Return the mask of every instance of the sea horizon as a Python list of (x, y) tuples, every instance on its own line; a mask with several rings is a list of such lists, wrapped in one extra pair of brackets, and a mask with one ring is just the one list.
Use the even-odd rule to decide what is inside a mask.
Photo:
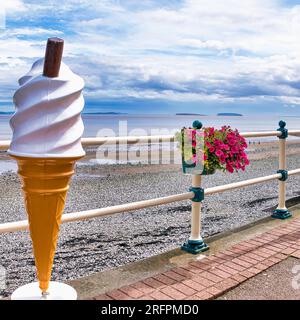
[[(202, 121), (203, 126), (213, 126), (219, 128), (224, 125), (228, 125), (240, 131), (252, 131), (275, 130), (278, 128), (278, 122), (281, 120), (287, 120), (287, 128), (291, 130), (299, 128), (299, 120), (300, 116), (282, 115), (245, 115), (239, 116), (191, 114), (153, 114), (115, 113), (92, 113), (90, 112), (81, 114), (85, 128), (83, 137), (110, 136), (140, 135), (171, 134), (180, 130), (183, 126), (190, 127), (195, 119)], [(0, 140), (6, 140), (11, 138), (12, 132), (8, 122), (13, 114), (0, 114)]]

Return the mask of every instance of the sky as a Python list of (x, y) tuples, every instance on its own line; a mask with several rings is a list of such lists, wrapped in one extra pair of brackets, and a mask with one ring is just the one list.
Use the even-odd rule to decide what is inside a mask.
[(64, 61), (74, 72), (82, 76), (86, 83), (84, 93), (87, 111), (108, 111), (138, 113), (165, 113), (186, 112), (212, 114), (220, 112), (237, 112), (245, 114), (265, 114), (300, 115), (300, 0), (214, 0), (97, 0), (52, 0), (48, 1), (26, 0), (9, 0), (0, 4), (0, 111), (13, 110), (12, 97), (18, 86), (17, 80), (29, 70), (33, 62), (44, 55), (47, 38), (55, 36), (65, 39)]

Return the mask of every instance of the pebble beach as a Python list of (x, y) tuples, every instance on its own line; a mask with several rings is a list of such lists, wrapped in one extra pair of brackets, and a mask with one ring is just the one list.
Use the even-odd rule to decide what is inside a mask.
[[(176, 248), (188, 239), (190, 231), (190, 219), (191, 201), (183, 201), (177, 203), (73, 223), (62, 224), (53, 270), (52, 279), (62, 281), (74, 279), (107, 269), (113, 268)], [(142, 164), (126, 165), (101, 165), (89, 164), (85, 162), (77, 165), (76, 173), (72, 180), (65, 209), (65, 213), (98, 208), (186, 192), (191, 184), (191, 177), (182, 174), (180, 165), (146, 165)], [(276, 206), (278, 194), (277, 181), (271, 182), (206, 197), (203, 203), (202, 220), (202, 236), (206, 237), (237, 228), (271, 215), (271, 207)], [(36, 280), (30, 237), (28, 232), (16, 232), (0, 235), (1, 246), (0, 263), (6, 270), (6, 288), (0, 294), (7, 297), (19, 286)], [(249, 146), (249, 158), (251, 163), (245, 172), (230, 174), (218, 172), (213, 175), (204, 177), (203, 182), (204, 188), (276, 173), (278, 165), (278, 144), (269, 142)], [(26, 219), (20, 182), (16, 173), (11, 171), (0, 174), (0, 223)], [(287, 165), (289, 169), (300, 168), (300, 142), (290, 141), (287, 150)], [(289, 177), (287, 185), (287, 199), (300, 196), (300, 181), (298, 176)], [(6, 155), (1, 153), (0, 162), (6, 159)]]

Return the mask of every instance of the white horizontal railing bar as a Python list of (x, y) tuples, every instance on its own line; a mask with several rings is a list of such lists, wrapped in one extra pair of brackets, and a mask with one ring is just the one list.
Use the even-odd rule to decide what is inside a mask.
[(300, 136), (300, 130), (290, 130), (288, 131), (289, 135), (291, 135)]
[(263, 131), (259, 132), (241, 132), (240, 135), (241, 135), (245, 138), (254, 137), (263, 137), (276, 136), (274, 137), (281, 135), (281, 132), (279, 131)]
[(205, 194), (205, 195), (209, 195), (217, 193), (219, 193), (231, 190), (248, 186), (256, 184), (281, 178), (282, 174), (278, 173), (271, 175), (242, 181), (219, 186), (215, 187), (208, 188), (204, 190)]
[[(102, 137), (82, 138), (82, 145), (88, 145), (109, 144), (113, 144), (120, 143), (118, 144), (135, 143), (146, 143), (151, 142), (151, 143), (175, 141), (175, 135), (158, 135), (154, 136), (136, 136)], [(274, 136), (278, 136), (282, 133), (278, 131), (262, 131), (260, 132), (242, 132), (241, 135), (245, 137), (261, 137)]]
[[(190, 199), (194, 197), (194, 192), (188, 192), (180, 194), (174, 195), (154, 199), (146, 200), (125, 204), (119, 205), (103, 208), (72, 213), (62, 215), (62, 223), (78, 221), (104, 216), (136, 210), (154, 206), (166, 204), (174, 202), (186, 200)], [(23, 220), (23, 221), (0, 224), (0, 234), (10, 232), (20, 231), (28, 229), (28, 220)]]
[(63, 222), (67, 222), (76, 221), (84, 219), (96, 217), (109, 215), (141, 209), (149, 207), (167, 204), (174, 202), (192, 199), (194, 196), (194, 192), (187, 192), (180, 194), (174, 195), (153, 199), (146, 200), (125, 204), (104, 208), (86, 211), (75, 213), (71, 213), (64, 216)]
[[(133, 136), (105, 137), (94, 137), (82, 138), (81, 141), (83, 146), (92, 145), (100, 145), (104, 144), (109, 145), (114, 145), (118, 143), (121, 144), (148, 143), (171, 142), (175, 141), (175, 139), (174, 135), (160, 135), (162, 136), (156, 135), (158, 136)], [(1, 141), (0, 139), (0, 150), (6, 150), (9, 148), (11, 141), (9, 140), (5, 140)]]
[(288, 171), (288, 175), (290, 176), (300, 174), (300, 169), (296, 169)]
[(29, 227), (28, 220), (21, 220), (19, 221), (11, 222), (0, 224), (0, 234), (11, 232), (21, 231), (29, 229)]
[(82, 138), (82, 145), (90, 145), (109, 144), (113, 144), (120, 143), (118, 144), (137, 143), (152, 143), (167, 142), (171, 142), (175, 140), (175, 139), (174, 135), (157, 135), (155, 136), (130, 136), (108, 137), (100, 137), (86, 138)]
[[(104, 216), (112, 215), (114, 214), (131, 211), (164, 204), (191, 199), (194, 197), (194, 192), (188, 192), (180, 194), (174, 195), (154, 199), (146, 200), (125, 204), (119, 205), (103, 208), (72, 213), (62, 215), (62, 223), (72, 222)], [(281, 177), (280, 173), (271, 175), (247, 180), (233, 183), (225, 185), (204, 189), (205, 195), (209, 195), (219, 193), (260, 183), (277, 179)], [(28, 229), (28, 220), (21, 220), (23, 221), (12, 222), (0, 224), (0, 234), (9, 232), (13, 232), (20, 231)], [(300, 174), (300, 167), (299, 169), (295, 169), (288, 172), (289, 175), (293, 175)]]
[[(131, 211), (164, 204), (191, 199), (194, 197), (194, 192), (189, 192), (185, 193), (179, 194), (154, 199), (146, 200), (125, 204), (119, 205), (103, 208), (72, 213), (62, 215), (62, 223), (72, 222), (77, 221), (116, 214), (119, 213)], [(260, 183), (277, 179), (281, 177), (280, 173), (271, 175), (247, 180), (233, 183), (225, 185), (204, 189), (205, 195), (209, 195), (219, 193)], [(9, 232), (13, 232), (20, 231), (28, 229), (28, 220), (21, 220), (23, 221), (12, 222), (0, 224), (0, 234)], [(300, 174), (300, 168), (289, 171), (288, 175), (293, 175)]]
[[(129, 136), (107, 137), (92, 137), (82, 138), (82, 145), (94, 145), (109, 144), (113, 144), (120, 143), (118, 144), (137, 143), (146, 143), (171, 142), (175, 140), (174, 135), (155, 135), (151, 136)], [(239, 133), (246, 138), (253, 137), (259, 137), (278, 136), (282, 133), (278, 131), (259, 131), (257, 132), (243, 132)], [(0, 140), (0, 150), (8, 150), (11, 140)], [(290, 135), (300, 135), (300, 130), (289, 130)]]
[[(140, 143), (149, 143), (170, 142), (175, 141), (174, 135), (156, 135), (152, 136), (129, 136), (107, 137), (92, 137), (82, 138), (82, 145), (86, 146), (87, 145), (117, 144), (117, 143), (121, 144)], [(278, 136), (282, 133), (278, 131), (262, 131), (260, 132), (243, 132), (240, 134), (246, 138), (253, 137), (259, 137)], [(0, 150), (7, 150), (10, 144), (10, 140), (0, 140)], [(295, 130), (288, 132), (292, 135), (300, 134), (300, 130)]]

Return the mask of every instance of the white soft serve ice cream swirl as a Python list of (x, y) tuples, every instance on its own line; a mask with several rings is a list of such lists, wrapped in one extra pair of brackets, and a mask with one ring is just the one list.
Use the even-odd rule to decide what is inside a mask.
[(34, 63), (29, 73), (19, 79), (20, 88), (16, 92), (14, 96), (14, 100), (16, 111), (10, 120), (10, 124), (13, 131), (13, 136), (9, 151), (10, 155), (29, 157), (55, 158), (74, 157), (79, 157), (85, 154), (81, 144), (81, 138), (84, 128), (81, 116), (81, 112), (84, 106), (84, 101), (82, 93), (84, 82), (82, 78), (76, 75), (63, 63), (61, 65), (59, 76), (55, 78), (48, 78), (43, 76), (43, 69), (44, 59), (40, 59)]

